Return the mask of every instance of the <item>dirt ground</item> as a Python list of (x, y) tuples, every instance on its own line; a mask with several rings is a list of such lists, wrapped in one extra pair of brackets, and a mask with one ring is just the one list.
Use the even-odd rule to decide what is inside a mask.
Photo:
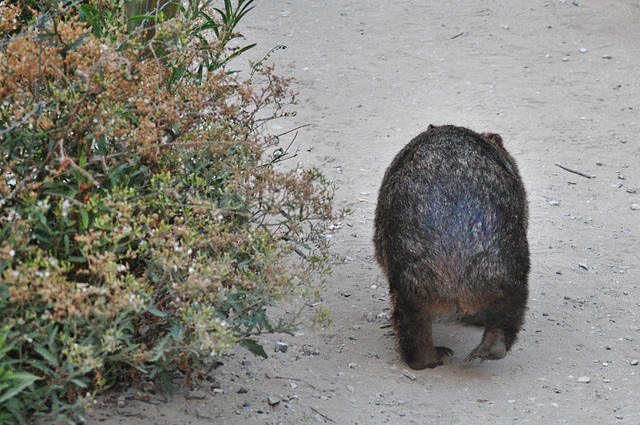
[[(389, 0), (261, 0), (243, 21), (240, 31), (259, 46), (252, 53), (256, 60), (278, 43), (289, 47), (270, 56), (280, 75), (295, 77), (298, 95), (297, 116), (271, 123), (275, 134), (302, 125), (293, 146), (302, 165), (317, 165), (338, 184), (336, 206), (353, 210), (332, 236), (335, 251), (347, 259), (328, 279), (323, 305), (331, 309), (334, 321), (332, 328), (315, 331), (305, 322), (296, 335), (262, 335), (269, 357), (264, 361), (239, 348), (191, 389), (180, 387), (168, 401), (159, 392), (144, 401), (134, 389), (126, 393), (125, 407), (119, 407), (113, 397), (102, 400), (87, 424), (289, 424), (322, 422), (340, 424), (482, 424), (529, 423), (640, 424), (640, 253), (640, 2), (636, 0), (530, 0), (393, 1)], [(383, 173), (395, 154), (430, 123), (463, 125), (478, 131), (499, 133), (518, 162), (528, 193), (530, 208), (529, 240), (532, 258), (529, 307), (525, 325), (513, 350), (502, 360), (464, 365), (461, 360), (479, 343), (482, 330), (445, 320), (435, 325), (435, 339), (457, 353), (433, 370), (409, 371), (396, 352), (393, 334), (388, 326), (389, 299), (387, 285), (373, 257), (372, 224), (377, 192)], [(275, 352), (276, 342), (287, 343), (287, 352)], [(585, 173), (589, 178), (564, 170), (556, 164)]]

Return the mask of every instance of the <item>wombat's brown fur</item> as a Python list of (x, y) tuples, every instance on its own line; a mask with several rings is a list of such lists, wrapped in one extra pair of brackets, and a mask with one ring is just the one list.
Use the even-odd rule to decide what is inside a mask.
[(432, 340), (432, 320), (436, 314), (456, 307), (466, 313), (480, 313), (486, 323), (482, 342), (466, 357), (465, 363), (473, 360), (500, 359), (510, 350), (524, 321), (528, 294), (529, 252), (527, 237), (527, 209), (526, 194), (515, 161), (504, 148), (501, 137), (496, 134), (479, 134), (464, 128), (452, 126), (430, 127), (415, 138), (393, 160), (383, 179), (376, 208), (374, 241), (376, 257), (389, 282), (393, 306), (392, 316), (402, 357), (412, 369), (432, 368), (442, 364), (441, 357), (454, 354), (448, 347), (435, 347)]

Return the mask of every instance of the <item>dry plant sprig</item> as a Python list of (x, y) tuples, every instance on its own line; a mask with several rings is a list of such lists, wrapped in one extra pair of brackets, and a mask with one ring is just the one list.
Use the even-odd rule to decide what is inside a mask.
[(279, 147), (281, 136), (267, 135), (263, 123), (290, 115), (295, 99), (290, 79), (277, 76), (271, 66), (255, 67), (247, 81), (224, 67), (253, 45), (233, 51), (225, 45), (239, 33), (233, 28), (251, 7), (253, 0), (225, 0), (224, 10), (198, 0), (186, 1), (184, 19), (170, 20), (158, 11), (149, 11), (149, 26), (125, 33), (118, 1), (105, 0), (99, 9), (84, 1), (48, 14), (35, 11), (33, 24), (23, 26), (21, 34), (0, 42), (3, 50), (0, 65), (0, 168), (0, 208), (0, 312), (0, 349), (11, 354), (0, 358), (0, 370), (37, 372), (15, 382), (10, 410), (0, 403), (0, 421), (43, 413), (53, 405), (55, 414), (70, 415), (89, 406), (94, 394), (107, 388), (153, 378), (170, 391), (175, 368), (182, 368), (188, 379), (201, 357), (222, 355), (235, 344), (242, 344), (258, 355), (267, 355), (254, 338), (259, 332), (291, 332), (308, 302), (299, 303), (300, 309), (282, 317), (272, 317), (269, 307), (285, 297), (315, 298), (331, 263), (327, 234), (336, 215), (332, 209), (333, 184), (316, 169), (274, 166), (286, 159), (297, 134), (285, 149)]

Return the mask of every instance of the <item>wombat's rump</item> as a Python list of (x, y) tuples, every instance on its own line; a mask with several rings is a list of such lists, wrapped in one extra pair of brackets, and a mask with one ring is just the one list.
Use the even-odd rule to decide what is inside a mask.
[(384, 176), (376, 208), (374, 241), (376, 257), (389, 282), (393, 306), (392, 316), (402, 357), (414, 370), (442, 365), (441, 357), (453, 354), (448, 347), (435, 347), (432, 340), (432, 320), (437, 313), (457, 308), (466, 313), (481, 313), (486, 325), (482, 341), (467, 357), (465, 361), (503, 358), (512, 346), (523, 323), (528, 293), (527, 279), (530, 266), (527, 236), (527, 207), (525, 191), (514, 160), (503, 147), (501, 136), (494, 134), (479, 134), (464, 128), (452, 126), (429, 126), (428, 130), (417, 136), (395, 157)]

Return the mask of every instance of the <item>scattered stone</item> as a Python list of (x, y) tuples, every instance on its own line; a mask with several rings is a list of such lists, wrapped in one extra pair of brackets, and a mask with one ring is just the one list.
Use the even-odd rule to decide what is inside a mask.
[(292, 382), (290, 384), (290, 388), (294, 390), (298, 388), (296, 387), (298, 387), (296, 383)]
[(640, 210), (640, 204), (639, 204), (633, 203), (635, 204), (631, 204), (631, 210)]
[(242, 387), (236, 392), (239, 394), (244, 394), (248, 393), (248, 390)]
[(409, 371), (405, 369), (404, 368), (402, 372), (403, 376), (404, 376), (412, 381), (416, 381), (416, 375)]
[(347, 391), (352, 392), (350, 393), (355, 393), (355, 391), (354, 387), (350, 386), (347, 385), (346, 387)]
[(125, 407), (126, 403), (126, 399), (125, 395), (120, 395), (117, 399), (117, 406), (123, 408), (121, 407)]
[(551, 206), (559, 206), (560, 204), (560, 202), (556, 200), (552, 200), (547, 203)]
[(359, 193), (361, 194), (360, 195), (364, 196), (368, 196), (369, 194), (369, 192), (363, 191)]
[(189, 391), (188, 396), (189, 399), (192, 399), (201, 400), (206, 398), (206, 394), (204, 391), (198, 390), (191, 390), (193, 391)]
[(248, 360), (244, 360), (241, 362), (242, 366), (249, 366), (253, 363), (252, 362)]
[(275, 352), (279, 352), (286, 353), (288, 349), (288, 344), (280, 341), (279, 341), (275, 343)]
[(601, 58), (609, 60), (613, 58), (612, 57), (610, 54), (606, 54)]
[(370, 312), (367, 316), (366, 318), (367, 322), (372, 322), (376, 321), (377, 315), (375, 312)]
[(579, 377), (577, 380), (578, 383), (589, 383), (591, 379), (587, 376), (581, 376), (583, 377)]
[(351, 293), (349, 292), (345, 292), (341, 294), (343, 295), (342, 296), (347, 298), (351, 296)]
[(353, 362), (349, 363), (348, 362), (348, 367), (352, 369), (356, 368), (357, 366), (358, 368), (358, 364)]
[(588, 269), (588, 265), (585, 263), (580, 263), (578, 264), (580, 268), (585, 269), (585, 270)]
[(637, 366), (639, 364), (639, 360), (637, 359), (632, 360), (630, 363), (632, 366)]
[(308, 345), (304, 344), (302, 350), (304, 355), (311, 356), (319, 355), (320, 354), (319, 351), (312, 346), (310, 345)]
[(355, 325), (351, 328), (354, 330), (359, 330), (360, 328), (360, 326), (359, 325)]
[(207, 375), (205, 379), (209, 382), (212, 383), (216, 382), (215, 376), (214, 378), (212, 375)]
[(583, 53), (585, 53), (589, 50), (585, 48), (584, 48), (580, 48), (580, 52)]
[(269, 395), (268, 398), (268, 403), (270, 406), (274, 406), (280, 403), (281, 401), (279, 398), (273, 395)]

